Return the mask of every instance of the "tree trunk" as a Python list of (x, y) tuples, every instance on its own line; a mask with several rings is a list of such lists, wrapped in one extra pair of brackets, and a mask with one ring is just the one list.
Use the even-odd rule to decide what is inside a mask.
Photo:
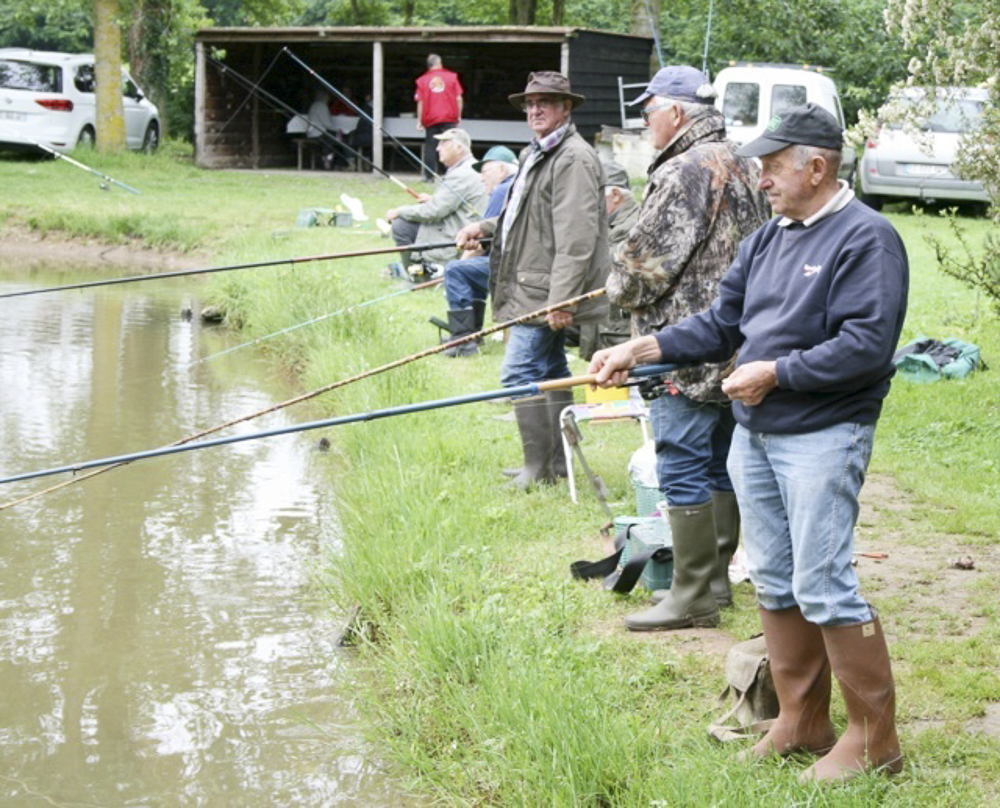
[(94, 0), (94, 44), (95, 66), (96, 126), (96, 146), (99, 151), (110, 153), (122, 151), (126, 146), (124, 117), (122, 99), (121, 56), (121, 33), (119, 25), (119, 0)]
[(553, 26), (562, 26), (563, 24), (565, 13), (565, 0), (553, 0), (552, 15), (552, 22)]
[(132, 23), (128, 30), (129, 57), (130, 73), (150, 99), (158, 107), (160, 114), (161, 140), (167, 136), (167, 116), (170, 58), (167, 44), (172, 22), (172, 0), (139, 0), (133, 12)]
[(511, 25), (535, 25), (537, 6), (537, 0), (510, 0), (509, 11)]
[(403, 6), (404, 14), (404, 26), (411, 26), (415, 12), (416, 0), (404, 0)]
[(654, 37), (654, 23), (658, 36), (660, 9), (660, 0), (632, 0), (631, 9), (631, 34), (639, 36)]

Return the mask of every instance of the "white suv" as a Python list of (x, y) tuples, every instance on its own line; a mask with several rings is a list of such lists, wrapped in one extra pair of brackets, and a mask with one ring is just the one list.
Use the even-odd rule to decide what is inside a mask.
[[(17, 149), (32, 150), (39, 143), (61, 152), (69, 152), (78, 145), (92, 145), (95, 137), (94, 55), (79, 55), (28, 50), (23, 48), (0, 48), (0, 149)], [(122, 71), (122, 96), (127, 145), (130, 149), (156, 150), (161, 136), (158, 108), (147, 99), (132, 79)]]

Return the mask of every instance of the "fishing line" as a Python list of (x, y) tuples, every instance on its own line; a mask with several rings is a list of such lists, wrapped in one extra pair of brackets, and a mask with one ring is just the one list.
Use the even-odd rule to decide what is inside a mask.
[(419, 252), (456, 246), (453, 240), (409, 245), (400, 245), (356, 251), (277, 259), (246, 263), (132, 276), (83, 282), (0, 294), (0, 299), (29, 296), (53, 292), (113, 285), (136, 282), (245, 269), (254, 269), (318, 261), (360, 257), (392, 253), (402, 251)]
[[(242, 101), (233, 114), (222, 126), (216, 133), (210, 145), (214, 146), (224, 131), (235, 119), (252, 98), (255, 90), (259, 90), (259, 85), (263, 83), (269, 72), (274, 67), (281, 55), (280, 50), (274, 57), (269, 65), (260, 77), (259, 81), (249, 87), (249, 95)], [(209, 61), (216, 61), (209, 56)]]
[[(250, 79), (224, 63), (209, 56), (205, 59), (224, 75), (229, 75), (244, 87), (259, 94), (274, 109), (292, 117), (305, 117), (287, 103), (265, 90), (255, 85)], [(364, 162), (372, 169), (387, 178), (415, 199), (419, 199), (420, 194), (397, 178), (377, 165), (345, 142), (337, 139), (332, 135), (324, 130), (316, 139), (332, 147), (343, 147)]]
[(332, 92), (342, 101), (348, 105), (374, 126), (378, 126), (379, 130), (402, 150), (407, 155), (413, 159), (422, 168), (436, 178), (454, 194), (469, 213), (476, 219), (482, 218), (482, 213), (469, 203), (454, 187), (454, 183), (449, 183), (446, 176), (438, 175), (427, 165), (381, 125), (380, 125), (360, 107), (310, 67), (286, 46), (282, 49), (292, 59), (326, 88)]
[[(604, 287), (592, 291), (465, 336), (452, 340), (322, 387), (269, 407), (191, 435), (174, 442), (172, 446), (182, 445), (230, 427), (302, 402), (362, 380), (444, 351), (450, 348), (480, 339), (519, 324), (542, 318), (548, 314), (605, 295)], [(122, 463), (102, 468), (1, 505), (1, 511), (43, 495), (91, 478), (110, 470), (122, 467)]]
[[(119, 466), (140, 460), (259, 439), (349, 424), (503, 398), (538, 395), (547, 391), (565, 389), (595, 382), (596, 373), (465, 395), (386, 408), (238, 435), (147, 450), (20, 474), (0, 479), (0, 485), (27, 480), (102, 467)], [(643, 378), (668, 372), (675, 367), (671, 365), (652, 365), (632, 369), (628, 374), (634, 378)]]
[(402, 295), (441, 284), (444, 278), (437, 278), (432, 280), (407, 288), (336, 310), (262, 336), (255, 339), (200, 358), (182, 366), (181, 369), (186, 369), (234, 352), (241, 349), (259, 344), (270, 339), (325, 320)]
[[(31, 144), (54, 156), (76, 167), (95, 175), (103, 181), (109, 182), (137, 195), (141, 195), (140, 191), (90, 167), (38, 141), (18, 133), (13, 133), (13, 140)], [(5, 129), (5, 135), (9, 138), (12, 133)], [(101, 188), (107, 191), (107, 187), (102, 183)]]

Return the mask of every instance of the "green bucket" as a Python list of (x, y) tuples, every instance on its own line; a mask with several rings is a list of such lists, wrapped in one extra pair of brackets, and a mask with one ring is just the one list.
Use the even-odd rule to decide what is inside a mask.
[(649, 517), (656, 513), (658, 504), (665, 499), (662, 493), (658, 487), (649, 487), (639, 483), (633, 482), (635, 490), (637, 514), (643, 517)]

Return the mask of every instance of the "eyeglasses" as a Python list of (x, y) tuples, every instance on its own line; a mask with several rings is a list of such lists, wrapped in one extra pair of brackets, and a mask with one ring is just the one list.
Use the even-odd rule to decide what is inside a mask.
[(645, 124), (649, 124), (651, 114), (657, 111), (668, 108), (674, 104), (669, 101), (649, 106), (642, 109), (640, 114), (642, 119)]
[(529, 111), (533, 108), (544, 109), (549, 109), (555, 107), (560, 103), (560, 99), (552, 98), (541, 98), (543, 99), (525, 100), (522, 105), (523, 111)]

